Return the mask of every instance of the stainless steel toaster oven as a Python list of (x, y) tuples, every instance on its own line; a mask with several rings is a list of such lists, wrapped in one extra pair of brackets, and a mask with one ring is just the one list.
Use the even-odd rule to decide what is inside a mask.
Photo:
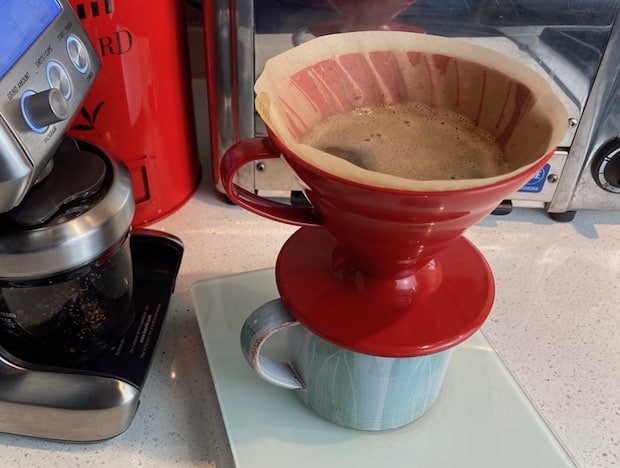
[[(505, 53), (537, 70), (546, 78), (569, 111), (565, 136), (548, 164), (530, 181), (505, 202), (505, 206), (512, 204), (544, 208), (556, 220), (569, 221), (579, 209), (620, 210), (620, 81), (618, 70), (620, 47), (619, 0), (397, 0), (378, 2), (365, 0), (205, 0), (203, 6), (204, 15), (208, 89), (210, 105), (210, 132), (214, 179), (220, 191), (218, 168), (221, 156), (237, 139), (265, 135), (264, 125), (255, 112), (253, 86), (267, 59), (313, 37), (345, 30), (386, 29), (412, 30), (464, 39)], [(243, 168), (237, 183), (264, 196), (285, 197), (298, 193), (299, 187), (294, 178), (280, 161), (271, 159)]]

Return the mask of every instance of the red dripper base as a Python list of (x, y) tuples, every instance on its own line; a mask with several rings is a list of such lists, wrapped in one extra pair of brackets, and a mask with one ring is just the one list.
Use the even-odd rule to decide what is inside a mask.
[(323, 228), (304, 227), (293, 234), (280, 251), (276, 265), (276, 282), (283, 301), (292, 315), (304, 326), (314, 333), (331, 342), (348, 349), (367, 354), (389, 357), (410, 357), (431, 354), (454, 347), (477, 331), (488, 315), (493, 303), (495, 288), (492, 272), (482, 254), (466, 238), (460, 237), (409, 276), (397, 278), (376, 278), (361, 272), (348, 262), (333, 237)]

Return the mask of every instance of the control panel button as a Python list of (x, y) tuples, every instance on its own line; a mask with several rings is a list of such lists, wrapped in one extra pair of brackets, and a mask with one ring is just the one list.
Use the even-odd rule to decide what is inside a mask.
[(58, 88), (52, 88), (41, 92), (26, 91), (22, 96), (21, 101), (21, 107), (23, 116), (31, 129), (38, 133), (43, 133), (49, 125), (67, 119), (69, 115), (69, 110), (67, 102)]
[(71, 86), (71, 82), (65, 68), (59, 63), (53, 60), (48, 63), (46, 71), (47, 75), (47, 79), (50, 87), (58, 89), (67, 101), (71, 96), (72, 91)]
[(89, 57), (88, 52), (84, 44), (77, 36), (73, 35), (69, 35), (66, 42), (67, 52), (71, 61), (77, 70), (82, 73), (86, 73), (89, 67)]

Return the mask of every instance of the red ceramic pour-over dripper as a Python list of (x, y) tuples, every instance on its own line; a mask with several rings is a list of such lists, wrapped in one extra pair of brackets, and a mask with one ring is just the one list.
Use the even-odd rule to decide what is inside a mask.
[[(272, 137), (248, 140), (232, 148), (223, 159), (222, 177), (228, 194), (233, 201), (249, 210), (275, 220), (305, 226), (289, 239), (279, 254), (276, 266), (276, 282), (281, 296), (291, 313), (308, 329), (331, 342), (361, 353), (392, 357), (425, 355), (451, 348), (471, 335), (481, 326), (491, 309), (495, 289), (491, 270), (478, 250), (461, 235), (466, 229), (491, 212), (501, 200), (525, 184), (547, 160), (548, 155), (535, 166), (512, 178), (492, 185), (473, 189), (431, 193), (388, 190), (346, 182), (308, 165), (291, 154)], [(247, 162), (280, 156), (280, 153), (302, 181), (313, 207), (285, 206), (250, 193), (233, 183), (234, 173)]]
[[(485, 49), (447, 39), (410, 33), (368, 32), (323, 37), (292, 50), (268, 64), (256, 85), (257, 108), (268, 125), (269, 137), (242, 141), (225, 153), (221, 164), (222, 180), (229, 197), (241, 206), (270, 219), (305, 226), (291, 237), (280, 253), (276, 266), (276, 282), (286, 307), (303, 325), (321, 337), (355, 351), (384, 356), (413, 356), (433, 353), (452, 347), (476, 331), (490, 311), (495, 291), (491, 271), (480, 253), (461, 236), (466, 229), (490, 213), (500, 201), (524, 185), (549, 158), (554, 144), (564, 131), (565, 112), (542, 78)], [(461, 113), (491, 133), (508, 158), (510, 171), (497, 177), (460, 181), (416, 181), (372, 173), (299, 143), (297, 139), (320, 120), (348, 109), (410, 100)], [(287, 206), (255, 195), (234, 184), (234, 174), (247, 162), (281, 156), (298, 177), (312, 207)]]

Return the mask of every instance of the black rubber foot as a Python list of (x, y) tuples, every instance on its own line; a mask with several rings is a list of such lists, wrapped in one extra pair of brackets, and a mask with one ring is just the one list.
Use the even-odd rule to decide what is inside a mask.
[(567, 212), (557, 213), (553, 213), (549, 212), (548, 214), (551, 219), (558, 222), (571, 222), (575, 218), (576, 212), (577, 211), (565, 211)]
[(511, 200), (503, 200), (500, 204), (491, 214), (494, 215), (506, 215), (511, 213), (513, 208), (513, 206)]

